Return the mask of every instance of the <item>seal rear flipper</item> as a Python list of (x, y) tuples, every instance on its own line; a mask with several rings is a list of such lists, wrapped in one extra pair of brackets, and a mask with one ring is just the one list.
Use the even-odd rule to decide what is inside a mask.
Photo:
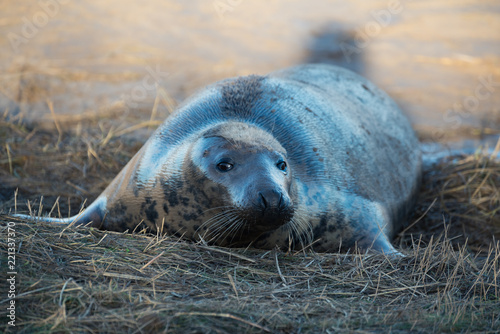
[(106, 202), (107, 202), (105, 197), (100, 197), (89, 206), (88, 208), (76, 215), (68, 218), (57, 218), (49, 217), (35, 216), (20, 214), (15, 214), (11, 216), (15, 217), (28, 220), (57, 223), (72, 224), (78, 226), (83, 225), (97, 228), (101, 228), (103, 224), (106, 213)]

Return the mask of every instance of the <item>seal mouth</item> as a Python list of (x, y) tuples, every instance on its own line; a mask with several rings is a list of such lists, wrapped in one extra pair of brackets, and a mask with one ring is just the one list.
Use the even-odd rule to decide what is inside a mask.
[(283, 225), (287, 222), (290, 221), (293, 215), (293, 205), (289, 197), (281, 192), (273, 189), (261, 191), (258, 194), (258, 203), (254, 204), (254, 207), (256, 211), (260, 210), (260, 215), (256, 212), (258, 218), (256, 220), (256, 225), (269, 226), (272, 228), (276, 228)]
[(241, 214), (241, 217), (248, 222), (248, 228), (251, 230), (257, 231), (262, 233), (271, 231), (276, 229), (282, 226), (291, 221), (293, 214), (293, 207), (288, 206), (285, 208), (276, 208), (261, 210), (249, 210)]
[(211, 244), (222, 246), (230, 246), (228, 247), (247, 245), (255, 241), (265, 233), (270, 232), (279, 228), (293, 219), (293, 207), (289, 206), (281, 210), (278, 209), (274, 210), (243, 210), (233, 207), (227, 207), (215, 214), (201, 225), (196, 231), (202, 239)]

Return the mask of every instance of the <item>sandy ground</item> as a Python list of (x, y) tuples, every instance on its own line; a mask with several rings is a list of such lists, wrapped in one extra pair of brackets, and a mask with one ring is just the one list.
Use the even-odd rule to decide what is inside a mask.
[[(48, 101), (53, 103), (55, 113), (65, 127), (76, 128), (80, 122), (98, 115), (107, 115), (123, 127), (152, 118), (162, 120), (169, 114), (167, 103), (159, 103), (156, 114), (150, 114), (159, 91), (177, 103), (208, 83), (227, 77), (255, 73), (263, 74), (276, 69), (307, 62), (326, 62), (346, 66), (369, 78), (387, 91), (410, 117), (422, 138), (438, 141), (453, 137), (498, 133), (500, 128), (500, 3), (495, 0), (413, 0), (328, 1), (324, 0), (298, 1), (283, 0), (145, 1), (96, 1), (74, 2), (65, 0), (19, 1), (0, 0), (0, 111), (42, 127), (54, 127)], [(141, 135), (150, 135), (151, 128)]]

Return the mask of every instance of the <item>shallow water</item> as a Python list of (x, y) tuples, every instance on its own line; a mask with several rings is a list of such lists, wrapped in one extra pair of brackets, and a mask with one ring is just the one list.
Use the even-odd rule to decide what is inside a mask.
[[(50, 0), (35, 2), (26, 0), (13, 2), (6, 0), (0, 2), (1, 13), (0, 26), (0, 111), (9, 110), (11, 117), (21, 117), (40, 126), (54, 127), (47, 100), (53, 101), (55, 115), (69, 115), (71, 121), (62, 124), (66, 127), (76, 127), (79, 121), (101, 114), (116, 119), (123, 127), (152, 118), (162, 120), (170, 110), (160, 98), (156, 115), (150, 115), (159, 86), (173, 101), (179, 102), (206, 84), (227, 77), (254, 73), (263, 74), (276, 69), (307, 62), (326, 62), (348, 67), (367, 77), (388, 92), (409, 116), (422, 139), (438, 142), (500, 134), (500, 4), (497, 0), (345, 1), (236, 0), (206, 1), (155, 1), (141, 2), (110, 0), (105, 2), (93, 1), (77, 2)], [(152, 130), (140, 134), (147, 136)]]

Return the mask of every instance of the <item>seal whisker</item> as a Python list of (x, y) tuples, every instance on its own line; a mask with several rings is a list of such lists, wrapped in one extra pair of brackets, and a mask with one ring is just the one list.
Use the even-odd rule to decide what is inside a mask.
[(225, 222), (220, 226), (219, 227), (216, 234), (217, 238), (213, 241), (216, 242), (225, 238), (225, 236), (230, 235), (230, 234), (234, 228), (234, 224), (238, 221), (238, 217), (236, 216), (235, 216)]
[(249, 224), (247, 222), (245, 219), (242, 219), (242, 224), (239, 228), (239, 238), (240, 240), (243, 239), (243, 233), (245, 229), (244, 227)]
[(237, 217), (237, 213), (233, 212), (224, 212), (223, 214), (219, 215), (219, 216), (216, 222), (215, 222), (210, 226), (212, 229), (220, 227), (220, 225), (225, 223), (225, 222), (234, 218)]
[(219, 219), (219, 218), (227, 216), (227, 215), (238, 211), (234, 208), (231, 210), (226, 210), (218, 213), (207, 220), (197, 229), (197, 231), (209, 225), (214, 221)]
[(207, 228), (207, 232), (213, 233), (215, 232), (223, 225), (229, 220), (233, 218), (233, 214), (223, 213), (225, 214), (221, 214), (217, 217), (215, 217), (211, 219), (204, 224)]
[[(246, 225), (245, 223), (245, 219), (241, 218), (235, 223), (234, 229), (235, 230), (231, 231), (232, 235), (232, 237), (230, 241), (232, 244), (232, 242), (236, 236), (238, 232), (238, 231), (243, 230), (242, 227)], [(241, 239), (243, 235), (241, 232), (240, 236), (240, 240)]]
[[(226, 223), (231, 218), (228, 213), (224, 212), (222, 212), (217, 215), (213, 217), (212, 217), (201, 225), (197, 230), (198, 231), (204, 227), (206, 227), (206, 228), (202, 236), (205, 240), (209, 235), (213, 240), (213, 236), (217, 233), (218, 229)], [(212, 241), (210, 238), (208, 241)]]
[(231, 244), (234, 239), (235, 235), (234, 233), (239, 229), (239, 225), (242, 219), (236, 218), (235, 219), (231, 221), (228, 225), (227, 229), (222, 233), (221, 234), (220, 238), (223, 239), (225, 239), (231, 236), (231, 239), (227, 241), (229, 245), (230, 244)]
[(293, 249), (295, 249), (296, 248), (297, 240), (302, 246), (303, 242), (303, 241), (296, 222), (292, 219), (290, 222), (289, 227), (290, 228), (289, 237), (292, 248)]
[(210, 234), (217, 238), (217, 239), (227, 231), (227, 227), (231, 225), (232, 224), (230, 223), (236, 219), (236, 217), (228, 217), (223, 220), (221, 220), (212, 226), (213, 227), (210, 231)]
[(301, 245), (303, 249), (308, 245), (312, 243), (314, 237), (314, 233), (311, 225), (307, 219), (305, 219), (306, 215), (305, 213), (298, 210), (287, 225), (289, 225), (291, 229), (291, 237), (293, 241), (297, 240)]
[[(213, 238), (209, 241), (217, 241), (221, 236), (227, 232), (227, 228), (226, 227), (231, 225), (232, 222), (238, 218), (237, 214), (232, 213), (234, 214), (226, 214), (219, 220), (213, 224), (211, 224), (209, 229), (207, 229), (207, 233), (205, 234), (210, 234)], [(214, 239), (215, 237), (215, 240), (211, 240)], [(220, 232), (223, 231), (222, 233)]]
[[(211, 211), (223, 209), (227, 209), (238, 210), (233, 206), (220, 206), (218, 207), (209, 208), (209, 209), (203, 211), (202, 214), (203, 215)], [(232, 210), (227, 210), (230, 211)], [(227, 211), (222, 211), (225, 212)]]
[(290, 250), (294, 248), (293, 243), (293, 224), (291, 221), (283, 227), (285, 228), (288, 236), (288, 250)]
[(232, 212), (224, 211), (213, 216), (205, 221), (200, 227), (203, 227), (210, 224), (214, 221), (216, 221), (221, 218), (226, 216)]
[(195, 232), (199, 234), (201, 230), (205, 229), (203, 236), (213, 233), (213, 228), (219, 224), (222, 220), (226, 219), (226, 215), (225, 214), (221, 214), (217, 216), (215, 216), (206, 221), (200, 226), (199, 226)]
[(243, 225), (243, 219), (237, 216), (235, 220), (231, 222), (231, 226), (229, 230), (227, 231), (226, 236), (232, 235), (231, 241), (233, 240), (237, 232)]

